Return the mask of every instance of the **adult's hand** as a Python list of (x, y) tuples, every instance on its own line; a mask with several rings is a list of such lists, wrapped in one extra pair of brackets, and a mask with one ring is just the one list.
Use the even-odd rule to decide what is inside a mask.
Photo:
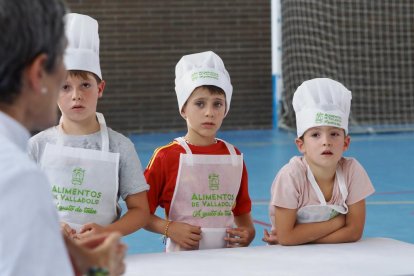
[(66, 237), (65, 238), (68, 247), (69, 253), (73, 260), (75, 269), (79, 272), (77, 275), (82, 275), (82, 273), (86, 273), (90, 268), (99, 268), (108, 271), (110, 276), (117, 276), (122, 275), (125, 271), (125, 265), (124, 261), (126, 250), (126, 245), (120, 242), (121, 234), (112, 232), (113, 233), (104, 233), (89, 237), (82, 240), (74, 241)]

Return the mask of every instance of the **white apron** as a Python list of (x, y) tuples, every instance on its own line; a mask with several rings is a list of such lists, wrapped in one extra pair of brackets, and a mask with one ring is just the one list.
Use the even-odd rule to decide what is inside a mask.
[(109, 141), (108, 132), (103, 115), (100, 113), (96, 113), (100, 125), (100, 129), (102, 140), (102, 150), (95, 150), (63, 146), (62, 129), (58, 125), (58, 138), (56, 146), (47, 142), (41, 162), (41, 167), (47, 174), (51, 184), (53, 196), (61, 221), (65, 222), (78, 231), (81, 226), (87, 223), (96, 223), (100, 225), (110, 225), (117, 217), (117, 204), (119, 157), (119, 153), (113, 153), (109, 152)]
[(319, 222), (326, 221), (338, 215), (339, 213), (344, 214), (348, 213), (348, 207), (345, 202), (348, 194), (342, 170), (338, 165), (336, 172), (336, 178), (339, 186), (340, 192), (344, 202), (343, 205), (333, 205), (327, 204), (322, 192), (319, 187), (311, 170), (309, 166), (307, 168), (307, 176), (318, 198), (320, 205), (311, 205), (305, 206), (299, 209), (297, 213), (297, 223), (306, 223)]
[[(180, 160), (175, 189), (168, 216), (170, 220), (182, 222), (202, 227), (202, 239), (200, 242), (199, 249), (217, 248), (223, 248), (227, 245), (223, 238), (226, 236), (226, 228), (232, 227), (234, 222), (232, 211), (240, 186), (243, 167), (243, 156), (237, 154), (233, 146), (224, 141), (231, 155), (210, 155), (192, 154), (191, 150), (183, 138), (180, 137), (175, 139), (185, 149), (186, 153), (180, 155)], [(178, 244), (174, 243), (171, 239), (167, 239), (166, 251), (169, 252), (182, 250)]]

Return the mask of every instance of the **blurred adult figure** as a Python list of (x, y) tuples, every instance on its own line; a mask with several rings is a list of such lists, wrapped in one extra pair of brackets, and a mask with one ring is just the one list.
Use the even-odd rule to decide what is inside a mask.
[(53, 204), (47, 177), (27, 156), (26, 145), (30, 135), (29, 131), (41, 130), (56, 123), (57, 119), (57, 97), (66, 73), (63, 61), (63, 56), (67, 42), (64, 33), (64, 23), (63, 18), (66, 12), (66, 5), (61, 0), (0, 0), (0, 174), (0, 220), (2, 224), (0, 228), (0, 275), (4, 276), (35, 275), (77, 275), (98, 270), (106, 275), (120, 275), (124, 270), (125, 246), (119, 242), (120, 235), (115, 233), (97, 236), (92, 240), (77, 243), (61, 235), (57, 213)]

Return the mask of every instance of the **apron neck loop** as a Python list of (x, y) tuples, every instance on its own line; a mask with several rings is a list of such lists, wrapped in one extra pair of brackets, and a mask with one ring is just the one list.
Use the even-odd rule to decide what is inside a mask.
[(105, 119), (102, 113), (100, 113), (96, 112), (96, 114), (98, 121), (100, 125), (101, 136), (102, 140), (102, 151), (107, 152), (109, 152), (109, 139), (108, 130), (106, 124)]
[(191, 151), (191, 150), (183, 137), (179, 137), (175, 139), (180, 145), (182, 147), (183, 147), (187, 154), (189, 158), (188, 160), (191, 166), (192, 165), (194, 164), (193, 158), (193, 155)]
[(233, 166), (237, 166), (238, 165), (237, 154), (235, 150), (234, 146), (225, 141), (221, 139), (216, 139), (219, 140), (225, 143), (226, 146), (231, 156), (232, 160), (232, 164)]
[(317, 196), (320, 203), (324, 206), (326, 205), (326, 201), (322, 193), (310, 168), (308, 164), (307, 166), (307, 175), (308, 179), (310, 182)]
[[(96, 116), (99, 124), (100, 126), (100, 131), (102, 142), (101, 151), (105, 152), (109, 152), (109, 138), (108, 131), (104, 117), (102, 113), (100, 113), (96, 112)], [(64, 134), (62, 127), (62, 117), (60, 117), (58, 129), (58, 135), (59, 133), (57, 140), (56, 145), (61, 146), (63, 146), (63, 132)]]
[(339, 165), (336, 170), (336, 176), (339, 186), (340, 191), (342, 196), (345, 202), (348, 196), (348, 192), (345, 184), (345, 180), (342, 169)]
[(186, 143), (184, 138), (182, 137), (178, 137), (174, 139), (181, 145), (179, 146), (182, 146), (186, 152), (186, 154), (191, 155), (192, 155), (192, 152), (187, 143)]
[[(307, 176), (322, 206), (327, 204), (325, 199), (323, 195), (309, 166), (308, 164), (307, 167)], [(339, 187), (341, 195), (345, 203), (348, 195), (347, 189), (345, 185), (345, 181), (343, 173), (341, 168), (338, 164), (338, 166), (336, 170), (335, 177), (338, 182)]]
[[(219, 139), (216, 140), (221, 141), (226, 144), (226, 146), (231, 156), (232, 160), (232, 165), (234, 166), (238, 166), (238, 163), (237, 154), (233, 146), (227, 142), (223, 140)], [(190, 148), (183, 137), (179, 137), (175, 139), (185, 150), (187, 155), (189, 155), (190, 161), (192, 165), (193, 163), (193, 156), (192, 152)]]

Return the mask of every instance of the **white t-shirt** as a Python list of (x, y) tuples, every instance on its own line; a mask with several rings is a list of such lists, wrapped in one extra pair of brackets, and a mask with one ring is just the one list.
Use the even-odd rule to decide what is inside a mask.
[(29, 159), (25, 150), (29, 134), (26, 129), (10, 117), (0, 112), (0, 220), (1, 224), (0, 231), (0, 275), (5, 276), (27, 275), (38, 276), (74, 275), (74, 274), (62, 236), (55, 207), (52, 202), (52, 196), (46, 175)]
[[(291, 209), (297, 209), (309, 205), (319, 205), (320, 203), (316, 194), (312, 186), (307, 177), (307, 164), (304, 157), (293, 157), (277, 174), (271, 188), (271, 196), (269, 212), (271, 217), (275, 216), (273, 206), (276, 206)], [(348, 194), (347, 198), (343, 199), (340, 192), (338, 183), (336, 178), (334, 184), (332, 197), (327, 204), (337, 205), (341, 205), (345, 202), (348, 206), (356, 203), (374, 193), (374, 188), (365, 170), (357, 160), (353, 158), (341, 158), (338, 164), (342, 169)]]

